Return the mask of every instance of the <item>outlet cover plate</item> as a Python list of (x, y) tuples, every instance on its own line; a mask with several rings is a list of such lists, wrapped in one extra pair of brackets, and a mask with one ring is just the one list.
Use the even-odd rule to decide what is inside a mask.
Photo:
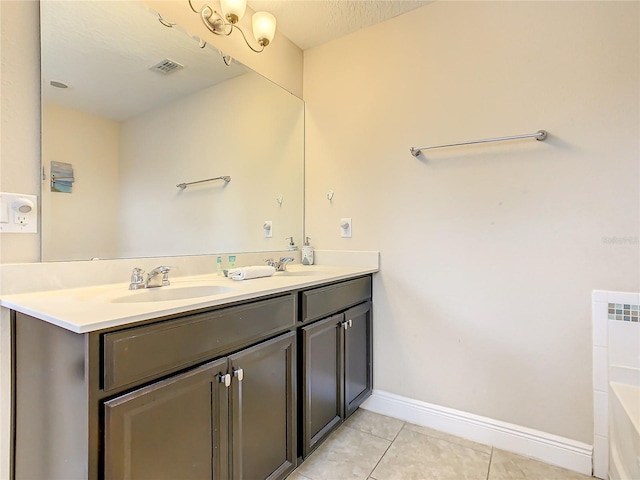
[(341, 237), (344, 238), (351, 238), (352, 236), (352, 219), (350, 218), (341, 218), (340, 223), (340, 227)]
[(271, 220), (266, 220), (263, 225), (264, 235), (265, 238), (272, 238), (273, 234), (273, 224)]
[[(37, 233), (37, 225), (38, 221), (37, 210), (37, 195), (0, 192), (0, 233)], [(13, 207), (14, 202), (20, 202), (21, 200), (29, 203), (32, 207), (31, 211), (27, 212), (22, 212)]]

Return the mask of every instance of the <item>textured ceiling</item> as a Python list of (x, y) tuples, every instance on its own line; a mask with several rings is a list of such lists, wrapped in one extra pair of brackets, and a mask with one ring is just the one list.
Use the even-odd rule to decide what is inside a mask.
[(277, 20), (277, 29), (299, 47), (304, 50), (311, 48), (343, 36), (365, 27), (381, 22), (430, 3), (429, 0), (290, 0), (249, 0), (248, 5), (255, 11), (265, 10), (274, 14)]

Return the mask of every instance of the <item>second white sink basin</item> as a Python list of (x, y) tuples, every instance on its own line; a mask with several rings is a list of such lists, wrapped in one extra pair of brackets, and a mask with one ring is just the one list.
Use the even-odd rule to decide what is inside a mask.
[(190, 286), (168, 286), (132, 291), (127, 295), (110, 300), (115, 303), (132, 303), (145, 302), (172, 301), (211, 296), (232, 292), (234, 288), (214, 285), (192, 285)]

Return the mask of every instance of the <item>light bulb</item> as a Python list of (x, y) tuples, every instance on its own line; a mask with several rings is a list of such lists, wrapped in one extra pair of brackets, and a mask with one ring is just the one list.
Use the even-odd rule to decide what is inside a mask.
[(220, 3), (221, 9), (225, 18), (231, 23), (234, 24), (238, 22), (243, 16), (245, 12), (247, 3), (246, 0), (221, 0)]
[(276, 25), (276, 18), (271, 14), (267, 12), (256, 12), (252, 18), (252, 27), (254, 36), (258, 43), (264, 47), (266, 47), (273, 39), (275, 35)]

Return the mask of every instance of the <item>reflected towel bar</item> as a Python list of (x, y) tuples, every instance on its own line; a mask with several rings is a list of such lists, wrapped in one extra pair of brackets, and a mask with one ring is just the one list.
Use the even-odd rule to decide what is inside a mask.
[(229, 176), (221, 176), (219, 177), (211, 178), (198, 181), (182, 183), (176, 185), (176, 187), (181, 188), (179, 189), (183, 190), (187, 188), (187, 186), (195, 184), (201, 183), (218, 180), (223, 180), (227, 183), (231, 182), (231, 177)]
[(416, 147), (409, 148), (411, 153), (415, 158), (424, 150), (440, 148), (457, 146), (491, 142), (495, 142), (528, 138), (536, 138), (536, 140), (541, 141), (546, 140), (548, 133), (544, 130), (538, 130), (536, 133), (494, 138), (484, 139), (457, 143), (432, 146)]

